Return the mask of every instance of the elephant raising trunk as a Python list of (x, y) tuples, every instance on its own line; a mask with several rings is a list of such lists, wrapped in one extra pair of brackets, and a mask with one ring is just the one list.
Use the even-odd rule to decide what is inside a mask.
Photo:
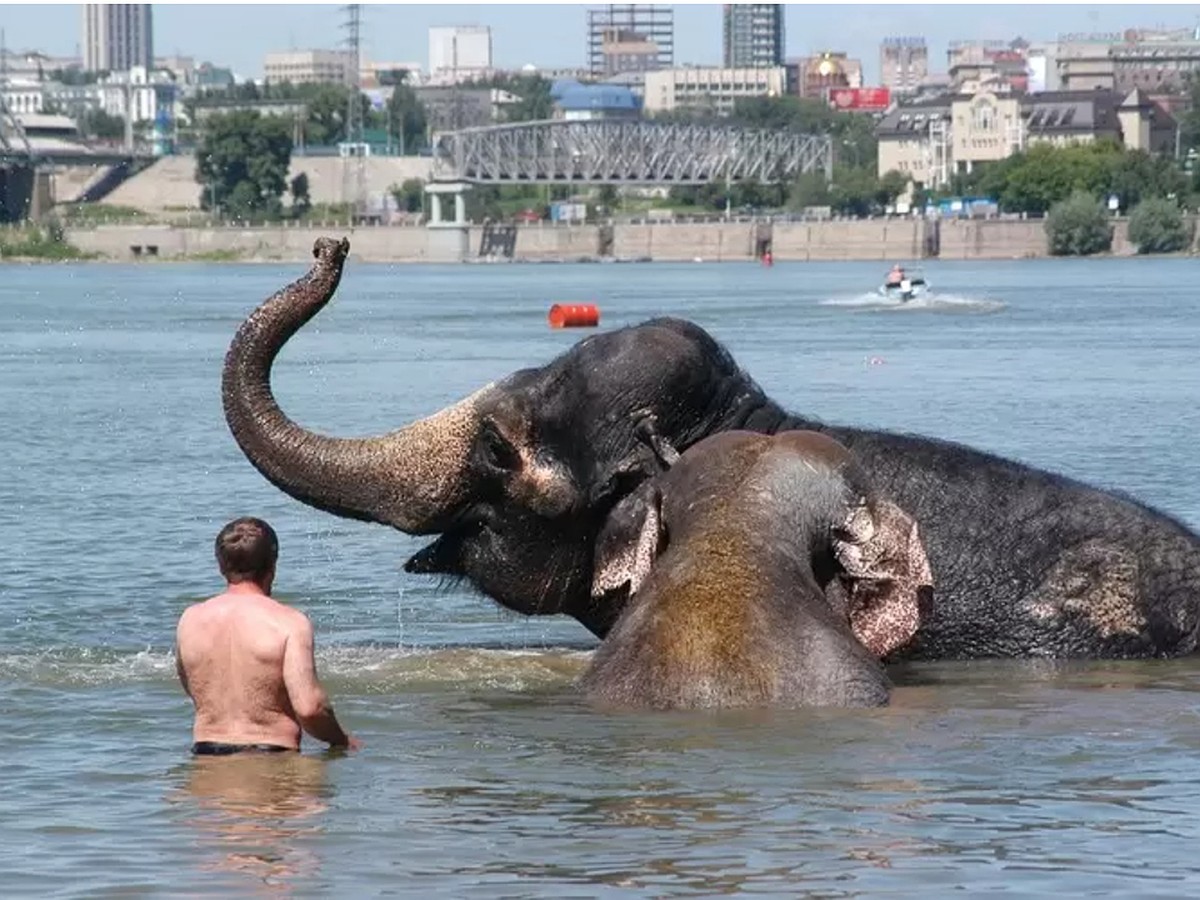
[(238, 444), (255, 467), (276, 486), (302, 502), (340, 516), (386, 524), (413, 535), (442, 532), (465, 500), (463, 473), (478, 426), (478, 405), (489, 386), (431, 417), (382, 436), (354, 439), (332, 438), (303, 429), (287, 417), (280, 408), (270, 388), (271, 366), (282, 346), (329, 301), (338, 286), (350, 243), (323, 237), (314, 244), (315, 263), (307, 274), (266, 300), (240, 327), (226, 355), (221, 383), (225, 418)]

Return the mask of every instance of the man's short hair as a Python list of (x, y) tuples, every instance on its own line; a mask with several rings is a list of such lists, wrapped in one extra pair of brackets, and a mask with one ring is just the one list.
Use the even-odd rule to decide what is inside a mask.
[(241, 517), (230, 522), (222, 528), (215, 541), (216, 558), (221, 573), (230, 584), (248, 581), (259, 583), (274, 569), (278, 554), (278, 541), (276, 533), (268, 523), (261, 519), (253, 517)]

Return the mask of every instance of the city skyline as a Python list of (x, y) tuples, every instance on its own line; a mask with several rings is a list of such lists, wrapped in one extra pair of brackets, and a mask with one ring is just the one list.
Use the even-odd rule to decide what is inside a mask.
[[(786, 57), (799, 57), (823, 50), (838, 50), (862, 61), (867, 84), (879, 82), (879, 42), (890, 36), (924, 36), (929, 46), (930, 71), (945, 71), (946, 49), (952, 40), (1003, 39), (1051, 40), (1065, 32), (1110, 32), (1132, 27), (1196, 27), (1200, 22), (1196, 6), (1144, 5), (1081, 6), (1077, 5), (1022, 6), (991, 4), (952, 6), (787, 4), (785, 11)], [(364, 5), (364, 55), (371, 60), (427, 63), (429, 27), (482, 24), (491, 27), (496, 67), (515, 68), (531, 63), (544, 68), (586, 67), (586, 10), (594, 4), (542, 6), (524, 5), (369, 5)], [(239, 7), (167, 4), (154, 9), (154, 43), (157, 56), (180, 54), (230, 67), (242, 78), (261, 78), (265, 54), (272, 51), (334, 47), (342, 36), (344, 14), (337, 5), (248, 5)], [(14, 4), (0, 7), (0, 24), (10, 51), (34, 49), (55, 55), (72, 55), (80, 51), (80, 5), (39, 6)], [(722, 6), (674, 5), (676, 64), (720, 65), (722, 61)], [(239, 16), (242, 26), (230, 28), (229, 17)], [(284, 10), (286, 26), (277, 27)], [(1014, 18), (1015, 8), (1028, 12)]]

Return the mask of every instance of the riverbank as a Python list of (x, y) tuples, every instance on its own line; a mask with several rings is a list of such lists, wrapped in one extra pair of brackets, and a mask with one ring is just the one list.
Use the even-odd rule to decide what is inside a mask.
[[(493, 240), (496, 227), (441, 228), (382, 226), (352, 226), (316, 223), (244, 227), (189, 227), (142, 224), (68, 227), (63, 239), (87, 257), (113, 261), (303, 262), (310, 259), (314, 239), (325, 234), (348, 235), (352, 257), (360, 261), (391, 263), (620, 261), (752, 261), (769, 249), (775, 261), (907, 261), (916, 259), (975, 260), (1047, 257), (1047, 243), (1042, 220), (934, 220), (893, 218), (864, 220), (805, 222), (644, 222), (586, 225), (543, 223), (506, 226), (512, 252), (482, 253), (485, 244), (506, 246)], [(1128, 220), (1116, 219), (1110, 256), (1132, 256), (1136, 249), (1128, 240)], [(1190, 252), (1200, 251), (1195, 239)]]

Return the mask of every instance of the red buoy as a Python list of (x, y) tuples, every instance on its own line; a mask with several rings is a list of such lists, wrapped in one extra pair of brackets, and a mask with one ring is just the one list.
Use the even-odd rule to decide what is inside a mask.
[(580, 327), (596, 327), (599, 322), (599, 310), (594, 304), (555, 304), (549, 309), (548, 320), (551, 328)]

